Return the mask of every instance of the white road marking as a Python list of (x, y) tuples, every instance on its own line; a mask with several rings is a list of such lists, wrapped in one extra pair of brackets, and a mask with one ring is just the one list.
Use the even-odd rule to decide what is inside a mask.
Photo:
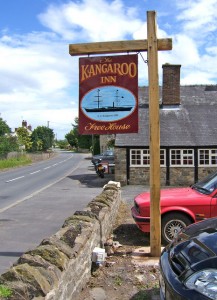
[(49, 167), (45, 167), (44, 170), (51, 168), (51, 166), (47, 166)]
[(36, 171), (29, 174), (31, 175), (41, 172), (41, 170), (38, 170)]
[(18, 180), (25, 177), (26, 176), (19, 176), (21, 177), (14, 178), (10, 180), (6, 181), (6, 183), (11, 182), (17, 180)]
[[(44, 168), (44, 170), (45, 170), (58, 165), (65, 162), (73, 157), (74, 156), (70, 156), (70, 157), (64, 160), (49, 166)], [(19, 176), (21, 177), (14, 178), (10, 180), (6, 181), (6, 183), (12, 182), (20, 179), (25, 177), (25, 175), (23, 176)], [(41, 172), (41, 170), (38, 170), (36, 171), (28, 174), (32, 175), (40, 172)]]

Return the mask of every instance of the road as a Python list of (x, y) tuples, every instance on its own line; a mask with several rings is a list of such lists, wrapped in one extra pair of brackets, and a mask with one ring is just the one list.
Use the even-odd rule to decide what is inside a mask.
[(97, 177), (95, 172), (91, 166), (91, 162), (87, 154), (75, 154), (66, 152), (46, 161), (4, 172), (0, 172), (0, 275), (4, 272), (25, 252), (39, 245), (42, 240), (57, 232), (61, 227), (67, 217), (73, 215), (76, 210), (83, 210), (90, 201), (97, 195), (101, 193), (103, 185), (109, 181), (113, 175), (107, 174), (104, 179)]
[(25, 167), (15, 169), (4, 172), (0, 172), (0, 212), (1, 212), (18, 203), (23, 200), (32, 196), (40, 190), (52, 184), (60, 179), (70, 173), (77, 168), (83, 156), (82, 154), (76, 154), (69, 152), (60, 152), (57, 156), (51, 159), (32, 164)]

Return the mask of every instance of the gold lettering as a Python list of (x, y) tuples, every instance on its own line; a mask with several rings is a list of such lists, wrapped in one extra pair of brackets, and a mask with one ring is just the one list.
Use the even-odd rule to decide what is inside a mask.
[(85, 130), (88, 131), (92, 130), (97, 131), (101, 131), (116, 130), (120, 130), (125, 131), (130, 129), (131, 127), (131, 125), (129, 124), (121, 124), (113, 123), (109, 123), (108, 126), (102, 125), (98, 125), (95, 123), (89, 123), (85, 126)]
[(116, 81), (116, 76), (106, 76), (108, 77), (103, 76), (102, 78), (101, 76), (101, 84), (111, 83), (115, 83)]
[(115, 64), (110, 63), (96, 64), (86, 65), (82, 65), (81, 68), (81, 82), (90, 78), (97, 75), (104, 75), (108, 74), (110, 76), (114, 75), (113, 78), (117, 75), (122, 76), (128, 76), (132, 78), (136, 76), (137, 74), (137, 65), (133, 62), (129, 63), (121, 63), (123, 64), (117, 63), (113, 63)]

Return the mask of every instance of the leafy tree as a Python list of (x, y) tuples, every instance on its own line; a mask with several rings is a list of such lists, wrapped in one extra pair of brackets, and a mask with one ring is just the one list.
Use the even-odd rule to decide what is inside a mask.
[(65, 139), (63, 140), (58, 140), (56, 143), (60, 149), (66, 149), (69, 144), (67, 140)]
[(71, 130), (67, 135), (66, 133), (65, 137), (70, 145), (70, 146), (74, 148), (78, 148), (78, 137), (77, 133), (73, 130)]
[(107, 142), (107, 147), (110, 148), (114, 148), (115, 144), (115, 138), (110, 138)]
[(5, 158), (7, 154), (8, 153), (13, 151), (17, 151), (19, 150), (19, 146), (17, 142), (17, 138), (12, 136), (8, 136), (4, 135), (6, 136), (0, 136), (0, 158)]
[(16, 137), (13, 137), (10, 135), (11, 131), (10, 127), (7, 124), (1, 117), (0, 120), (0, 158), (5, 158), (7, 154), (8, 153), (10, 152), (19, 150), (19, 148)]
[(32, 147), (33, 142), (31, 140), (31, 135), (27, 129), (28, 128), (23, 127), (19, 127), (16, 132), (17, 132), (18, 140), (18, 141), (20, 145), (24, 145), (26, 150), (27, 150), (27, 151), (31, 149)]
[(5, 136), (3, 135), (8, 134), (12, 131), (11, 130), (5, 121), (1, 118), (0, 119), (0, 136)]
[(32, 150), (35, 151), (45, 151), (52, 147), (54, 140), (55, 135), (54, 134), (53, 130), (45, 126), (38, 126), (37, 128), (33, 130), (31, 137), (32, 143)]
[(65, 137), (70, 145), (71, 145), (71, 147), (86, 149), (90, 149), (92, 145), (92, 135), (80, 135), (78, 130), (79, 124), (79, 119), (76, 117), (74, 121), (75, 121), (75, 124), (72, 124), (73, 128), (69, 133), (65, 135)]

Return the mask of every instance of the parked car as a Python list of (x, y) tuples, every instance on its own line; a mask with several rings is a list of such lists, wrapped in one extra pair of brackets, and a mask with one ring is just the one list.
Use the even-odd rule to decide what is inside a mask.
[(209, 219), (193, 224), (182, 230), (174, 240), (169, 245), (165, 247), (161, 254), (160, 261), (160, 294), (161, 300), (169, 299), (184, 300), (198, 300), (217, 299), (217, 218), (211, 218)]
[(106, 151), (98, 155), (94, 155), (92, 158), (92, 162), (94, 165), (98, 162), (100, 161), (104, 162), (108, 162), (110, 164), (114, 164), (114, 151), (112, 150), (106, 150)]
[[(217, 172), (211, 175), (210, 175), (203, 180), (187, 188), (170, 188), (162, 190), (160, 194), (161, 218), (161, 234), (163, 243), (169, 243), (180, 230), (193, 223), (209, 218), (217, 216)], [(134, 205), (131, 210), (132, 211), (132, 215), (139, 229), (145, 232), (150, 232), (150, 192), (145, 192), (135, 197), (134, 201)]]

